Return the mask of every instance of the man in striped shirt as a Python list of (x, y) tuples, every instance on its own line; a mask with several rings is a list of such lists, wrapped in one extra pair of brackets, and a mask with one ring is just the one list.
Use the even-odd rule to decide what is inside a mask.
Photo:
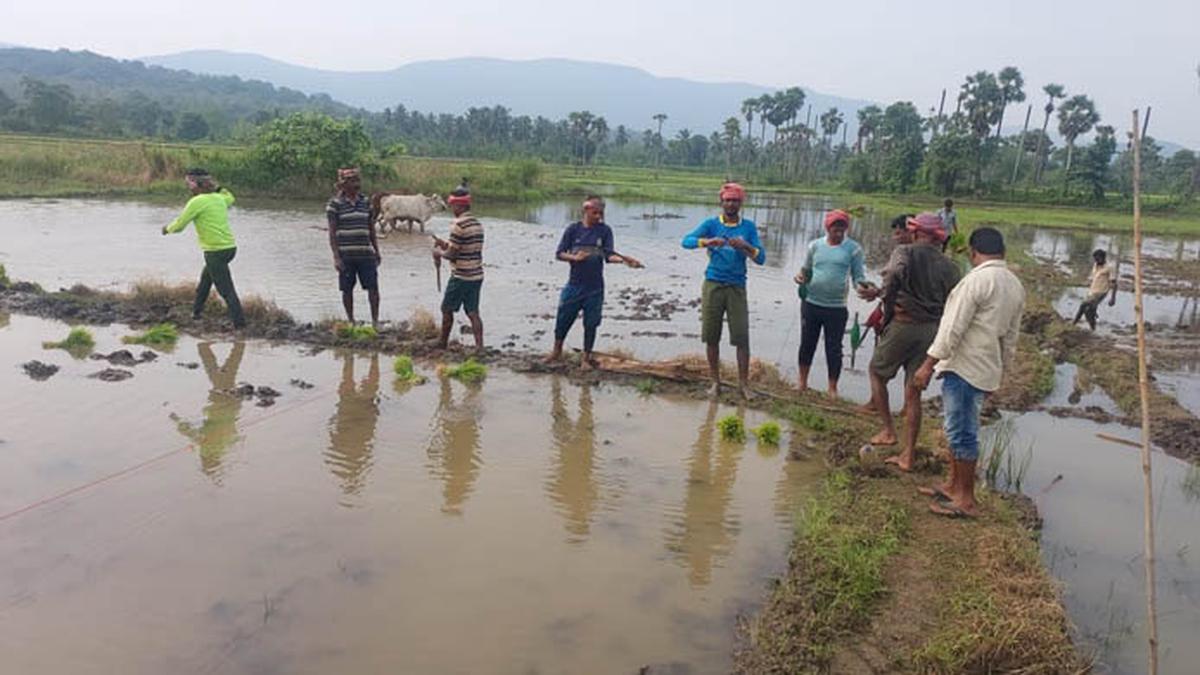
[(370, 200), (361, 193), (361, 179), (359, 169), (353, 167), (338, 169), (337, 192), (328, 202), (326, 208), (330, 244), (342, 294), (343, 305), (348, 319), (351, 323), (355, 322), (353, 292), (356, 281), (368, 294), (373, 325), (378, 327), (380, 301), (377, 278), (377, 269), (381, 260), (374, 227), (375, 214), (370, 207)]
[(448, 241), (434, 237), (433, 256), (440, 266), (440, 259), (448, 259), (451, 269), (451, 278), (447, 283), (441, 307), (442, 317), (439, 348), (446, 349), (456, 313), (460, 308), (466, 313), (471, 325), (476, 351), (483, 351), (483, 326), (479, 311), (483, 272), (482, 254), (484, 239), (483, 225), (470, 214), (471, 196), (465, 183), (452, 191), (447, 201), (454, 218), (451, 224)]

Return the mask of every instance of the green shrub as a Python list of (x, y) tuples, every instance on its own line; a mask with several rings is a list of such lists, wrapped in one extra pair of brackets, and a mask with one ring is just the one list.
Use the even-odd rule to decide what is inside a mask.
[(765, 445), (774, 446), (778, 446), (781, 439), (781, 427), (777, 422), (771, 421), (767, 421), (752, 430), (760, 443)]
[(478, 362), (473, 358), (468, 358), (467, 360), (459, 364), (451, 366), (446, 366), (442, 371), (449, 377), (454, 378), (466, 383), (477, 383), (486, 378), (487, 372), (487, 366)]
[(179, 334), (174, 324), (168, 323), (161, 323), (151, 327), (139, 335), (122, 337), (122, 343), (164, 347), (173, 346), (179, 338)]
[(657, 382), (651, 378), (645, 378), (638, 381), (635, 385), (636, 389), (643, 395), (652, 395), (657, 389)]
[(732, 414), (722, 418), (718, 422), (718, 427), (721, 437), (725, 440), (739, 442), (744, 442), (746, 438), (746, 431), (742, 419)]

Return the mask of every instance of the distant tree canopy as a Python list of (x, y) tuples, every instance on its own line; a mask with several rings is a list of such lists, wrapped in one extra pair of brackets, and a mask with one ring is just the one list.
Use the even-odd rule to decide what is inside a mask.
[[(1008, 65), (997, 73), (981, 70), (966, 77), (958, 90), (953, 111), (921, 111), (908, 101), (857, 109), (853, 136), (841, 110), (814, 110), (802, 88), (792, 87), (732, 104), (721, 129), (680, 129), (664, 138), (665, 113), (651, 116), (644, 129), (610, 128), (606, 118), (590, 110), (573, 111), (561, 119), (514, 114), (504, 106), (472, 106), (461, 114), (412, 112), (401, 103), (374, 113), (261, 82), (198, 75), (80, 52), (0, 49), (0, 130), (70, 135), (232, 142), (256, 147), (256, 156), (273, 166), (321, 173), (342, 162), (369, 155), (385, 159), (405, 155), (499, 159), (524, 158), (575, 164), (582, 170), (598, 162), (619, 165), (702, 167), (733, 177), (765, 182), (845, 187), (865, 191), (997, 194), (1019, 189), (1044, 193), (1054, 201), (1101, 202), (1111, 193), (1129, 194), (1129, 152), (1117, 141), (1125, 135), (1106, 125), (1091, 98), (1055, 83), (1043, 85), (1040, 125), (1003, 135), (1006, 108), (1027, 98), (1021, 70)], [(1167, 159), (1148, 137), (1144, 170), (1147, 190), (1187, 201), (1200, 189), (1200, 170), (1195, 153), (1184, 150)], [(1063, 146), (1056, 147), (1049, 133), (1052, 120)]]

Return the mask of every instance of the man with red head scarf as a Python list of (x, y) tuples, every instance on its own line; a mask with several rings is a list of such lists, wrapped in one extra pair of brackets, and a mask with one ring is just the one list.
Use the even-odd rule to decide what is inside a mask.
[(915, 460), (915, 446), (921, 423), (920, 390), (913, 385), (912, 378), (925, 359), (927, 351), (934, 340), (947, 298), (961, 276), (957, 265), (943, 254), (941, 248), (948, 236), (941, 217), (933, 213), (922, 213), (907, 219), (906, 228), (913, 238), (911, 244), (897, 246), (883, 272), (882, 286), (878, 289), (862, 289), (859, 296), (869, 300), (882, 297), (884, 310), (883, 326), (869, 368), (873, 399), (884, 428), (870, 440), (875, 445), (896, 445), (897, 439), (887, 386), (901, 368), (905, 368), (905, 435), (901, 453), (886, 460), (904, 471), (911, 470)]
[(454, 320), (454, 313), (461, 308), (466, 314), (471, 325), (476, 351), (483, 351), (483, 326), (479, 309), (484, 272), (482, 258), (484, 232), (482, 224), (470, 213), (472, 199), (465, 177), (462, 183), (449, 194), (447, 203), (454, 217), (450, 227), (449, 241), (434, 237), (433, 257), (439, 262), (443, 258), (450, 262), (451, 277), (446, 286), (441, 307), (442, 319), (439, 347), (443, 349), (447, 347)]
[(755, 223), (739, 215), (745, 196), (745, 189), (733, 182), (724, 184), (719, 194), (722, 211), (720, 216), (705, 220), (681, 241), (684, 249), (704, 249), (709, 257), (702, 290), (702, 339), (706, 346), (706, 352), (712, 383), (708, 394), (715, 399), (720, 391), (719, 347), (723, 323), (727, 316), (730, 332), (730, 341), (737, 349), (740, 395), (749, 399), (748, 377), (750, 356), (749, 341), (748, 308), (746, 292), (746, 260), (752, 260), (760, 266), (765, 263), (765, 251), (760, 241)]
[(794, 279), (801, 287), (801, 339), (798, 357), (799, 365), (799, 389), (804, 392), (808, 387), (808, 380), (818, 341), (823, 333), (828, 375), (828, 393), (834, 397), (838, 397), (838, 383), (842, 366), (842, 344), (848, 319), (847, 298), (849, 289), (848, 278), (860, 285), (866, 283), (863, 248), (847, 235), (851, 220), (850, 214), (836, 208), (828, 212), (824, 220), (826, 236), (809, 242), (805, 263)]
[(357, 167), (338, 168), (335, 195), (327, 202), (326, 209), (330, 245), (339, 279), (339, 286), (347, 318), (352, 324), (355, 320), (353, 292), (356, 282), (367, 291), (373, 325), (378, 326), (380, 297), (378, 287), (377, 270), (381, 260), (374, 226), (375, 214), (371, 207), (369, 198), (361, 192), (361, 174)]

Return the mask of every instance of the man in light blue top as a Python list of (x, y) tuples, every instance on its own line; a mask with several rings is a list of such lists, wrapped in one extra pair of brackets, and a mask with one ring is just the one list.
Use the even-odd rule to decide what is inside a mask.
[(726, 183), (719, 193), (723, 214), (706, 220), (681, 240), (685, 249), (705, 249), (709, 259), (702, 290), (702, 340), (706, 345), (706, 352), (712, 383), (709, 396), (716, 399), (720, 390), (720, 342), (723, 322), (727, 316), (730, 332), (730, 343), (737, 348), (739, 392), (744, 399), (749, 399), (748, 377), (750, 356), (747, 300), (746, 295), (746, 260), (750, 259), (760, 266), (765, 262), (765, 253), (754, 222), (739, 216), (745, 196), (745, 189), (735, 183)]
[(809, 244), (805, 261), (795, 280), (801, 287), (801, 342), (799, 350), (799, 388), (802, 392), (808, 389), (808, 379), (818, 340), (823, 330), (828, 374), (828, 392), (833, 398), (838, 396), (838, 382), (842, 366), (842, 343), (848, 318), (846, 304), (849, 288), (846, 278), (851, 277), (857, 285), (865, 285), (864, 256), (861, 245), (846, 236), (850, 223), (850, 215), (841, 210), (831, 210), (825, 217), (824, 224), (827, 234), (825, 238), (814, 240)]

